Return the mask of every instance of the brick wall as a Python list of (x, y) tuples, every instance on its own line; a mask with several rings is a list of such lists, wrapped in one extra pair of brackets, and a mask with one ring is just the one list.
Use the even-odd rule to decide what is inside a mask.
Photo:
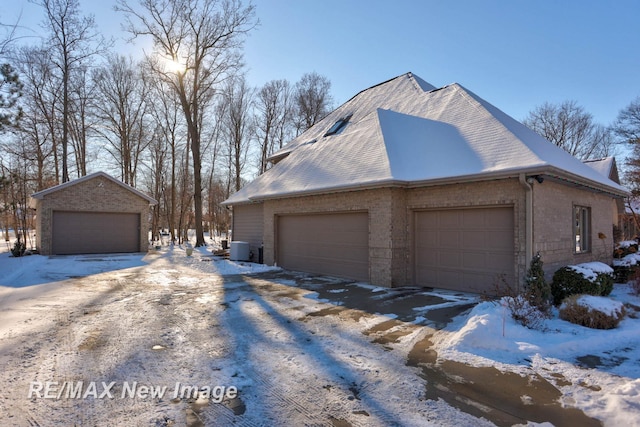
[(96, 177), (67, 187), (48, 194), (36, 202), (37, 215), (36, 238), (37, 247), (42, 255), (51, 255), (52, 243), (52, 211), (115, 212), (140, 213), (140, 250), (145, 252), (148, 248), (149, 210), (149, 202), (118, 184), (102, 176)]
[(264, 204), (264, 263), (271, 265), (275, 263), (275, 241), (276, 227), (275, 220), (277, 215), (308, 213), (319, 213), (361, 211), (366, 210), (369, 214), (369, 226), (370, 282), (377, 285), (390, 286), (394, 284), (400, 285), (404, 283), (403, 277), (392, 278), (392, 268), (391, 263), (393, 251), (391, 222), (394, 204), (392, 195), (403, 190), (399, 189), (386, 188), (377, 190), (367, 190), (337, 193), (325, 195), (299, 197), (276, 200), (267, 200)]
[[(548, 179), (541, 184), (535, 183), (533, 192), (534, 202), (534, 253), (538, 251), (542, 254), (546, 274), (549, 279), (557, 269), (567, 265), (598, 260), (608, 264), (612, 263), (613, 239), (613, 212), (616, 202), (606, 195), (558, 183)], [(583, 206), (591, 208), (591, 250), (585, 253), (575, 253), (575, 240), (573, 234), (573, 209), (575, 205)], [(607, 238), (601, 239), (597, 236), (602, 232)]]
[[(517, 178), (408, 189), (402, 188), (392, 188), (356, 191), (314, 196), (308, 196), (264, 201), (264, 263), (273, 264), (275, 259), (275, 219), (278, 214), (343, 212), (368, 210), (369, 216), (370, 283), (388, 287), (414, 284), (413, 260), (414, 255), (413, 224), (415, 212), (426, 209), (488, 207), (510, 206), (514, 210), (514, 240), (513, 245), (515, 257), (514, 273), (518, 283), (522, 285), (530, 260), (526, 258), (526, 193)], [(547, 275), (551, 276), (556, 269), (565, 265), (596, 260), (600, 260), (607, 263), (611, 262), (613, 200), (608, 196), (545, 180), (543, 184), (535, 183), (533, 192), (534, 204), (534, 235), (533, 254), (540, 250)], [(583, 254), (574, 254), (572, 234), (572, 209), (574, 204), (592, 207), (593, 251)], [(608, 236), (603, 240), (598, 238), (599, 231)]]

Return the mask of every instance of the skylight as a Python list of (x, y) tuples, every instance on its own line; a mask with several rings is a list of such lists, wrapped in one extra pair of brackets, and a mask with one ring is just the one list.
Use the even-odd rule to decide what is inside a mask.
[(345, 117), (340, 119), (325, 133), (324, 137), (341, 133), (344, 129), (348, 123), (351, 117), (351, 115)]

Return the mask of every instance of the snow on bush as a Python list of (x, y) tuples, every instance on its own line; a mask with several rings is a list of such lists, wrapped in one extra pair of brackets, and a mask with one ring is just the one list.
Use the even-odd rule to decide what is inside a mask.
[(640, 254), (636, 253), (630, 253), (632, 254), (628, 254), (621, 258), (617, 259), (613, 259), (613, 266), (616, 267), (627, 267), (636, 266), (639, 262), (640, 264)]
[(637, 248), (638, 242), (634, 240), (630, 240), (628, 241), (622, 241), (617, 244), (618, 247), (623, 248), (628, 248), (635, 245)]
[(542, 310), (538, 306), (534, 305), (528, 300), (526, 295), (518, 295), (514, 297), (508, 296), (503, 297), (500, 301), (500, 304), (508, 309), (513, 319), (520, 324), (531, 329), (542, 329), (544, 325), (544, 322), (549, 316), (547, 312)]
[(576, 271), (581, 273), (586, 278), (592, 281), (596, 279), (599, 274), (613, 274), (613, 269), (608, 265), (601, 262), (591, 262), (587, 263), (584, 263), (573, 266), (568, 266)]
[(614, 270), (609, 266), (601, 262), (592, 262), (564, 267), (556, 271), (553, 277), (552, 290), (554, 304), (558, 305), (568, 296), (579, 294), (587, 294), (597, 296), (605, 296), (610, 294), (613, 289), (614, 277)]
[(544, 277), (543, 263), (539, 252), (532, 258), (529, 268), (525, 277), (525, 284), (524, 289), (520, 289), (516, 286), (509, 284), (503, 276), (500, 276), (496, 284), (496, 295), (501, 297), (500, 304), (510, 312), (512, 318), (522, 325), (532, 329), (542, 329), (545, 319), (549, 318), (550, 305), (552, 297), (551, 288)]
[(560, 318), (572, 323), (596, 329), (614, 329), (625, 316), (625, 309), (623, 304), (609, 298), (590, 295), (574, 295), (565, 299), (562, 304), (559, 311)]

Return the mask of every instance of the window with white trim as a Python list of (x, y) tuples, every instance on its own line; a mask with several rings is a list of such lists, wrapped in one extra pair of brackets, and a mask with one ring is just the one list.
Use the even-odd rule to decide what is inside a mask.
[(575, 205), (573, 211), (573, 224), (575, 244), (575, 253), (581, 253), (591, 251), (591, 209), (587, 207)]

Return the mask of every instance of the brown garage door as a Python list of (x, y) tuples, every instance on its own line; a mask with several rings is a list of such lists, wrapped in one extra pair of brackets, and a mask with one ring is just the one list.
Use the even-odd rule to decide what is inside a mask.
[(130, 213), (106, 213), (53, 211), (52, 244), (52, 254), (59, 254), (122, 253), (129, 252), (138, 252), (140, 248), (140, 214)]
[(493, 294), (498, 276), (503, 275), (513, 285), (514, 273), (514, 223), (512, 207), (482, 208), (421, 211), (415, 213), (415, 272), (417, 285), (444, 288), (448, 289)]
[(278, 265), (286, 269), (330, 275), (364, 281), (369, 281), (369, 255), (368, 244), (369, 238), (368, 213), (364, 212), (344, 213), (278, 216), (278, 235), (276, 261)]

